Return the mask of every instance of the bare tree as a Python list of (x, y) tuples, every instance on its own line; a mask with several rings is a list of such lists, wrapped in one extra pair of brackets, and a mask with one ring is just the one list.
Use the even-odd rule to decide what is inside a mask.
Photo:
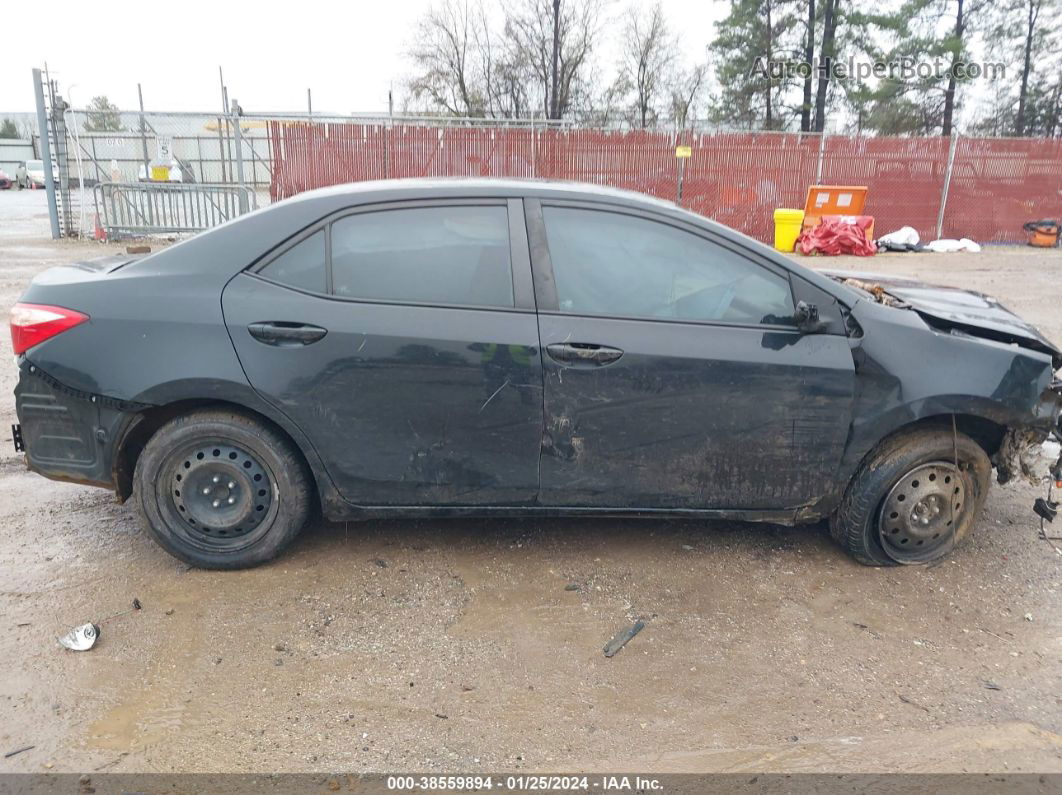
[(657, 105), (669, 71), (674, 63), (677, 44), (669, 32), (660, 2), (648, 10), (636, 4), (629, 7), (626, 13), (623, 31), (623, 51), (619, 67), (620, 76), (634, 91), (633, 109), (636, 121), (642, 128), (648, 127), (657, 117)]
[[(431, 7), (417, 25), (413, 45), (409, 53), (417, 68), (417, 73), (410, 82), (409, 89), (415, 99), (426, 99), (435, 107), (453, 115), (464, 116), (482, 116), (486, 113), (487, 75), (483, 66), (484, 47), (490, 36), (482, 6), (469, 4), (468, 0), (444, 0), (437, 6)], [(490, 50), (488, 45), (486, 55), (489, 60)]]
[(589, 64), (600, 30), (599, 24), (601, 0), (515, 0), (505, 11), (505, 33), (511, 62), (525, 64), (536, 87), (540, 105), (548, 119), (560, 119), (569, 111)]
[(697, 98), (706, 82), (708, 72), (706, 64), (699, 64), (687, 70), (679, 70), (672, 79), (671, 94), (671, 117), (679, 129), (685, 129), (692, 116), (692, 111)]

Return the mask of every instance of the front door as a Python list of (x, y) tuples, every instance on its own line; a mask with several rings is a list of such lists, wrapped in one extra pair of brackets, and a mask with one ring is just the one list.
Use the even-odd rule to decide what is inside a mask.
[(830, 491), (847, 435), (853, 398), (854, 368), (847, 337), (836, 334), (801, 334), (793, 325), (794, 305), (789, 273), (745, 249), (672, 219), (584, 204), (528, 204), (528, 223), (534, 246), (544, 368), (545, 427), (540, 500), (544, 505), (735, 510), (787, 510), (810, 504)]
[(477, 200), (368, 208), (329, 219), (303, 233), (252, 273), (240, 273), (224, 291), (223, 304), (229, 331), (252, 386), (306, 432), (344, 499), (359, 505), (459, 505), (531, 504), (537, 493), (542, 420), (540, 355), (521, 203)]

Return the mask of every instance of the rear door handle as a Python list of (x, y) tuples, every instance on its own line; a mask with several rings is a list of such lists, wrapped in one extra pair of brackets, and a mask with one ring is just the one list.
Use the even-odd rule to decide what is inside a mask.
[(587, 343), (556, 343), (547, 345), (547, 353), (553, 360), (566, 365), (576, 367), (592, 367), (608, 365), (618, 360), (623, 354), (622, 350), (611, 347)]
[(274, 322), (256, 322), (248, 325), (248, 330), (252, 337), (263, 343), (279, 347), (296, 347), (308, 345), (318, 341), (328, 333), (326, 329), (314, 325), (279, 321)]

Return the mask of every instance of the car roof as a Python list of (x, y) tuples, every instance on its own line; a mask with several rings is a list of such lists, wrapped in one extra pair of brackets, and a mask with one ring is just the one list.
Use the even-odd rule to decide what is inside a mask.
[(448, 198), (473, 197), (504, 194), (515, 197), (564, 198), (578, 197), (649, 206), (672, 211), (681, 209), (674, 203), (629, 190), (591, 183), (573, 181), (525, 178), (432, 177), (364, 181), (347, 183), (304, 192), (286, 201), (293, 202), (303, 200), (346, 198), (355, 200), (359, 203), (367, 203), (385, 195), (390, 199), (397, 198), (396, 194), (407, 194), (409, 198), (444, 196)]

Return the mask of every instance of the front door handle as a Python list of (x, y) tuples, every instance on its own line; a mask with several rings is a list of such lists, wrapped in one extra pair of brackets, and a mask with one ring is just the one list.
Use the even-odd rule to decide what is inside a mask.
[(549, 356), (557, 362), (574, 367), (592, 367), (608, 365), (618, 360), (623, 354), (622, 350), (611, 347), (587, 343), (557, 343), (547, 345), (546, 349)]
[(280, 321), (272, 322), (256, 322), (248, 325), (248, 330), (252, 337), (263, 343), (279, 347), (296, 347), (308, 345), (318, 341), (327, 334), (327, 330), (314, 325)]

